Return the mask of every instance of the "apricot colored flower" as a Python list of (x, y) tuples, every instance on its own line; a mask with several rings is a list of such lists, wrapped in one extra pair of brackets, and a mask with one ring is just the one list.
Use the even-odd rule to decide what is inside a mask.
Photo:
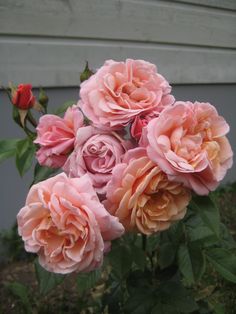
[(121, 158), (127, 150), (132, 147), (130, 141), (125, 140), (115, 132), (108, 132), (99, 130), (91, 126), (87, 126), (79, 129), (77, 134), (74, 152), (69, 157), (63, 168), (64, 171), (71, 177), (79, 177), (86, 173), (90, 176), (95, 190), (100, 194), (106, 194), (106, 186), (112, 175), (112, 170), (116, 164), (121, 162)]
[(191, 196), (189, 190), (179, 183), (169, 181), (166, 174), (154, 163), (148, 157), (145, 148), (135, 148), (127, 152), (123, 159), (123, 163), (119, 164), (114, 168), (112, 178), (107, 187), (107, 200), (104, 201), (104, 205), (110, 213), (118, 217), (120, 221), (124, 226), (127, 231), (139, 231), (144, 234), (148, 235), (169, 228), (171, 224), (175, 221), (183, 218), (186, 212), (186, 208), (189, 203)]
[(173, 106), (164, 110), (159, 117), (150, 121), (147, 127), (147, 151), (149, 158), (159, 166), (168, 175), (169, 179), (182, 182), (188, 187), (192, 189), (198, 194), (203, 195), (216, 188), (225, 175), (227, 171), (232, 165), (232, 160), (233, 152), (225, 135), (229, 132), (229, 127), (223, 117), (219, 116), (216, 109), (208, 103), (195, 102), (195, 103), (178, 101)]
[(81, 100), (79, 104), (84, 113), (93, 123), (97, 128), (115, 129), (119, 129), (125, 126), (130, 122), (138, 115), (144, 115), (151, 112), (160, 112), (164, 106), (174, 103), (174, 97), (170, 95), (171, 89), (170, 85), (164, 77), (158, 73), (155, 65), (142, 60), (136, 60), (128, 59), (124, 62), (118, 62), (111, 60), (106, 61), (104, 65), (93, 75), (89, 79), (82, 83), (80, 92)]
[(74, 105), (74, 106), (68, 108), (63, 118), (51, 114), (47, 114), (41, 117), (38, 124), (37, 129), (37, 137), (34, 143), (39, 144), (40, 148), (36, 154), (39, 164), (45, 166), (53, 168), (58, 168), (63, 166), (67, 159), (69, 154), (74, 148), (74, 144), (77, 130), (84, 125), (84, 120), (82, 112), (80, 111), (78, 107)]
[(90, 181), (89, 177), (85, 175), (80, 178), (69, 178), (63, 173), (34, 185), (30, 190), (26, 200), (26, 205), (20, 211), (17, 216), (18, 230), (25, 244), (26, 251), (37, 253), (39, 257), (39, 263), (47, 270), (52, 272), (66, 274), (74, 271), (81, 272), (87, 272), (101, 266), (104, 253), (109, 249), (110, 241), (121, 236), (124, 230), (117, 218), (110, 215), (99, 201)]

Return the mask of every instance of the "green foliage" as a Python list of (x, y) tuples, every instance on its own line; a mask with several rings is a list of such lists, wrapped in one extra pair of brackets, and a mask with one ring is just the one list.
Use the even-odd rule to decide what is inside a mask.
[(36, 147), (35, 145), (30, 138), (26, 138), (26, 139), (21, 140), (17, 143), (16, 150), (16, 166), (19, 172), (20, 176), (23, 176), (30, 168), (32, 164), (34, 156), (36, 151)]
[(54, 175), (58, 172), (58, 169), (55, 169), (43, 166), (40, 166), (39, 163), (36, 163), (34, 170), (34, 179), (32, 184), (35, 184), (44, 180), (45, 180)]
[(89, 290), (95, 286), (101, 277), (101, 271), (100, 269), (87, 273), (83, 273), (78, 275), (77, 278), (77, 283), (78, 289), (81, 294)]
[(77, 103), (73, 100), (69, 101), (67, 101), (58, 108), (54, 113), (56, 115), (60, 115), (64, 113), (65, 113), (66, 110), (74, 104)]
[(0, 140), (0, 163), (9, 158), (14, 156), (16, 153), (16, 151), (17, 145), (20, 140), (18, 139), (10, 139), (6, 140)]
[(112, 272), (113, 276), (119, 280), (120, 280), (125, 277), (129, 272), (131, 268), (132, 264), (132, 256), (131, 251), (128, 247), (121, 245), (117, 246), (113, 248), (109, 254), (109, 258), (110, 264), (112, 268)]
[(20, 301), (24, 308), (26, 314), (27, 313), (32, 313), (32, 309), (30, 300), (30, 296), (28, 288), (24, 285), (18, 282), (10, 282), (12, 283), (7, 283), (5, 286), (11, 294), (12, 294)]
[(236, 283), (236, 256), (235, 252), (230, 251), (223, 248), (213, 248), (207, 251), (206, 250), (206, 254), (207, 258), (213, 266), (219, 273), (221, 275), (226, 279), (234, 283)]
[(15, 223), (13, 227), (10, 229), (6, 231), (2, 231), (0, 234), (0, 243), (1, 253), (2, 259), (8, 262), (12, 262), (24, 260), (30, 260), (34, 254), (30, 254), (25, 251), (24, 247), (23, 242), (20, 236), (18, 235), (17, 224)]
[(200, 246), (194, 243), (191, 243), (187, 245), (182, 245), (179, 247), (178, 254), (178, 263), (180, 271), (183, 275), (187, 283), (191, 285), (200, 280), (205, 271), (206, 264), (205, 263), (205, 258), (202, 252), (202, 250)]
[(45, 295), (52, 290), (57, 286), (62, 283), (65, 277), (66, 276), (60, 275), (62, 274), (57, 274), (46, 271), (45, 269), (41, 267), (37, 260), (36, 260), (34, 266), (35, 264), (35, 271), (39, 287), (39, 290), (40, 294)]
[(197, 211), (197, 212), (204, 222), (207, 227), (209, 227), (217, 237), (219, 237), (220, 227), (220, 217), (218, 208), (211, 199), (210, 197), (206, 196), (197, 196), (195, 197), (194, 197), (191, 203), (193, 209)]
[(86, 80), (89, 79), (90, 76), (94, 74), (91, 70), (92, 69), (89, 69), (88, 61), (86, 61), (85, 69), (83, 71), (80, 76), (80, 79), (81, 83)]

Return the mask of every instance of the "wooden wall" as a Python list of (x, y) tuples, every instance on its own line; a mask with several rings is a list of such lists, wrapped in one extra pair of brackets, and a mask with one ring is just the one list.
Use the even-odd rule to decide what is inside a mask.
[(104, 60), (109, 59), (122, 60), (128, 57), (145, 59), (157, 64), (159, 71), (173, 83), (182, 84), (221, 83), (236, 83), (236, 0), (184, 0), (168, 1), (146, 0), (0, 0), (0, 83), (5, 86), (8, 81), (21, 82), (32, 82), (34, 86), (62, 87), (79, 85), (79, 72), (82, 70), (86, 59), (95, 68), (103, 64)]

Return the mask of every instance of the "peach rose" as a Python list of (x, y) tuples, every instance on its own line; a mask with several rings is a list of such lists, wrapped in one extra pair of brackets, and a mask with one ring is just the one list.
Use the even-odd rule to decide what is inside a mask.
[(108, 132), (99, 130), (91, 126), (88, 126), (78, 129), (74, 152), (69, 157), (63, 168), (64, 171), (71, 177), (79, 177), (86, 173), (90, 176), (94, 187), (99, 194), (105, 194), (107, 182), (111, 179), (112, 174), (112, 170), (116, 164), (121, 162), (121, 158), (128, 149), (133, 146), (130, 142), (123, 139), (115, 132)]
[(147, 127), (147, 151), (149, 158), (159, 165), (162, 170), (168, 174), (169, 179), (182, 182), (188, 187), (192, 189), (198, 194), (202, 195), (207, 194), (212, 190), (214, 190), (225, 175), (227, 170), (232, 166), (232, 158), (233, 154), (228, 139), (224, 136), (229, 132), (229, 127), (223, 117), (219, 116), (215, 108), (208, 103), (193, 102), (179, 102), (174, 103), (174, 106), (166, 109), (161, 113), (159, 117), (150, 121)]
[(119, 164), (114, 168), (112, 178), (107, 187), (107, 200), (104, 201), (104, 205), (110, 213), (118, 217), (120, 221), (124, 226), (127, 231), (139, 231), (147, 235), (169, 228), (172, 222), (183, 218), (186, 212), (186, 206), (190, 203), (191, 193), (180, 183), (173, 182), (169, 181), (165, 173), (161, 171), (159, 167), (148, 158), (145, 148), (135, 148), (127, 152), (124, 157), (123, 163)]
[(84, 120), (83, 115), (77, 106), (73, 106), (68, 108), (63, 118), (50, 114), (45, 115), (40, 118), (39, 123), (37, 127), (37, 137), (34, 143), (38, 144), (42, 147), (37, 151), (36, 156), (40, 165), (47, 166), (53, 168), (57, 168), (62, 167), (67, 159), (69, 153), (73, 150), (76, 133), (78, 129), (84, 125)]
[(88, 176), (86, 175), (80, 178), (70, 179), (63, 173), (32, 186), (27, 197), (25, 206), (20, 211), (17, 216), (18, 230), (25, 244), (26, 251), (39, 254), (39, 263), (47, 270), (52, 272), (66, 274), (74, 271), (81, 272), (88, 272), (102, 265), (104, 252), (108, 250), (110, 245), (110, 241), (121, 236), (124, 230), (117, 218), (110, 215), (99, 201)]
[(174, 97), (170, 95), (171, 87), (165, 78), (158, 73), (155, 65), (142, 60), (136, 60), (128, 59), (124, 62), (118, 62), (111, 60), (106, 61), (104, 65), (93, 75), (89, 79), (82, 83), (80, 92), (81, 100), (79, 104), (85, 115), (99, 128), (106, 128), (119, 129), (125, 126), (134, 119), (137, 115), (144, 114), (151, 112), (160, 112), (165, 105), (174, 103)]

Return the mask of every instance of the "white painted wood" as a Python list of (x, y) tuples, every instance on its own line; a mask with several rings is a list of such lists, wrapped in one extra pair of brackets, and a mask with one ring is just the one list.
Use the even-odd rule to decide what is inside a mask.
[(17, 38), (1, 39), (0, 44), (1, 57), (0, 60), (0, 72), (1, 84), (5, 85), (10, 81), (14, 81), (14, 83), (26, 82), (30, 82), (35, 86), (75, 86), (79, 85), (79, 72), (84, 68), (85, 60), (89, 60), (90, 65), (95, 69), (103, 64), (104, 60), (112, 58), (116, 60), (123, 60), (128, 57), (148, 60), (156, 64), (161, 74), (165, 76), (170, 82), (179, 84), (188, 83), (194, 84), (199, 83), (229, 83), (236, 82), (236, 51), (232, 50), (214, 49), (155, 44), (144, 44), (113, 41), (79, 40), (45, 39), (27, 38), (23, 39)]
[(216, 8), (232, 10), (236, 10), (236, 0), (174, 0), (174, 2), (179, 2), (193, 4), (207, 6)]
[(232, 11), (223, 11), (207, 8), (195, 6), (190, 6), (179, 3), (168, 1), (159, 1), (155, 0), (149, 1), (119, 0), (6, 0), (0, 0), (0, 34), (11, 35), (44, 36), (75, 38), (109, 39), (118, 40), (165, 43), (236, 48), (236, 14)]

